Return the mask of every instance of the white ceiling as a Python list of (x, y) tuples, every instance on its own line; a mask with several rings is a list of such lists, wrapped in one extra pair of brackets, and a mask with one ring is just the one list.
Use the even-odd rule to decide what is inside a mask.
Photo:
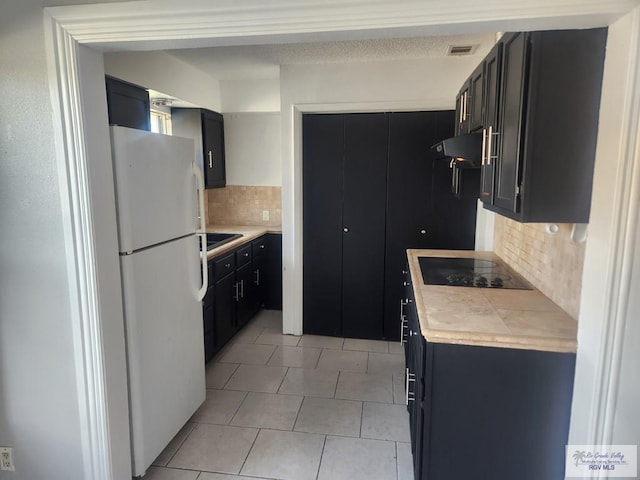
[(397, 38), (386, 38), (382, 39), (280, 44), (231, 46), (170, 50), (165, 52), (220, 80), (278, 79), (280, 65), (356, 62), (367, 62), (415, 59), (446, 56), (450, 46), (471, 45), (477, 46), (473, 54), (482, 58), (495, 42), (495, 34), (486, 34)]

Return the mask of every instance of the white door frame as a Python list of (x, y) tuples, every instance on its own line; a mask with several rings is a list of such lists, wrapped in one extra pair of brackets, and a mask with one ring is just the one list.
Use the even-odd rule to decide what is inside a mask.
[[(193, 46), (372, 37), (382, 34), (417, 35), (564, 27), (585, 27), (604, 24), (630, 11), (638, 4), (636, 0), (587, 1), (559, 0), (552, 5), (545, 0), (526, 2), (498, 1), (479, 4), (474, 0), (417, 2), (410, 0), (387, 0), (324, 2), (320, 0), (262, 2), (208, 2), (190, 0), (179, 2), (155, 0), (47, 8), (45, 12), (45, 38), (50, 68), (50, 85), (56, 115), (56, 159), (61, 173), (60, 191), (68, 216), (64, 225), (72, 305), (72, 320), (76, 334), (75, 353), (83, 431), (85, 477), (99, 480), (111, 478), (113, 459), (110, 452), (109, 407), (105, 391), (104, 346), (101, 335), (102, 310), (95, 271), (94, 224), (87, 170), (92, 145), (86, 136), (80, 89), (78, 46), (147, 50)], [(604, 280), (584, 278), (586, 282), (599, 282), (606, 289), (607, 309), (602, 332), (607, 341), (600, 344), (601, 380), (612, 370), (607, 367), (619, 355), (625, 299), (617, 285), (627, 274), (625, 260), (634, 252), (636, 239), (630, 238), (635, 209), (629, 202), (637, 197), (639, 151), (620, 148), (617, 165), (630, 164), (635, 175), (633, 184), (624, 175), (615, 180), (618, 194), (612, 201), (611, 212), (626, 212), (615, 225), (614, 242), (623, 250), (608, 260), (608, 277)], [(293, 181), (294, 159), (284, 159), (283, 192), (291, 192), (289, 198), (283, 198), (283, 233), (285, 247), (284, 293), (296, 291), (295, 284), (301, 275), (301, 238), (295, 234), (301, 228), (296, 219), (295, 184), (285, 185), (286, 179)], [(602, 407), (594, 408), (587, 422), (600, 426), (610, 414), (611, 402), (604, 402)], [(639, 123), (626, 119), (623, 135), (632, 145), (640, 136)], [(630, 104), (636, 105), (640, 90), (636, 77), (627, 93)], [(615, 396), (616, 384), (605, 383), (604, 397)], [(593, 440), (607, 437), (607, 432), (596, 427)], [(301, 315), (301, 298), (293, 306)], [(296, 141), (293, 132), (290, 141), (295, 151)]]

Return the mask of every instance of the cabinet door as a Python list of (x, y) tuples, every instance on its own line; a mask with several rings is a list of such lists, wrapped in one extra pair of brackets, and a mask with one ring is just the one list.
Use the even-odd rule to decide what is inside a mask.
[(472, 132), (482, 128), (484, 125), (484, 84), (485, 80), (484, 71), (484, 63), (481, 63), (474, 71), (471, 76), (469, 82), (469, 88), (468, 109), (467, 114), (469, 126), (469, 131)]
[(461, 89), (456, 99), (456, 125), (455, 134), (457, 135), (469, 133), (469, 129), (470, 125), (469, 121), (470, 117), (469, 113), (470, 91), (470, 83), (468, 80)]
[(267, 235), (268, 245), (268, 251), (266, 268), (265, 273), (266, 293), (265, 304), (265, 308), (270, 309), (282, 310), (282, 235), (271, 233)]
[(206, 111), (202, 111), (202, 130), (204, 163), (205, 183), (206, 188), (213, 188), (224, 187), (226, 183), (224, 136), (224, 125), (222, 115), (214, 112)]
[(235, 312), (235, 278), (234, 274), (230, 274), (215, 282), (214, 286), (215, 302), (215, 331), (216, 347), (219, 348), (225, 344), (233, 335), (236, 331)]
[(344, 140), (344, 120), (342, 115), (303, 115), (303, 294), (304, 300), (303, 305), (304, 333), (312, 334), (340, 336), (342, 332), (342, 205), (343, 180), (342, 163)]
[[(494, 158), (498, 145), (496, 137), (499, 130), (498, 117), (498, 113), (500, 106), (500, 79), (502, 60), (502, 43), (498, 43), (492, 49), (484, 61), (485, 81), (485, 99), (484, 103), (485, 107), (485, 119), (483, 135), (485, 135), (485, 139), (481, 172), (481, 181), (480, 198), (484, 203), (493, 204), (493, 197), (495, 168), (495, 163)], [(492, 136), (490, 144), (487, 136), (490, 132)]]
[(512, 212), (517, 212), (519, 208), (518, 192), (521, 181), (522, 146), (523, 140), (521, 133), (523, 129), (523, 110), (525, 106), (525, 102), (528, 59), (528, 45), (527, 34), (521, 33), (509, 34), (502, 40), (503, 46), (503, 71), (502, 75), (500, 128), (495, 145), (499, 146), (498, 157), (495, 162), (494, 205)]
[(203, 319), (204, 341), (205, 363), (209, 361), (213, 356), (216, 350), (215, 339), (215, 313), (214, 288), (212, 287), (208, 289), (203, 302)]
[(109, 123), (111, 125), (116, 125), (150, 131), (150, 104), (148, 91), (141, 87), (107, 76), (106, 79), (106, 87)]
[(267, 256), (264, 254), (258, 254), (252, 258), (252, 276), (251, 283), (252, 297), (253, 311), (257, 312), (261, 306), (266, 303), (267, 283)]
[(255, 313), (253, 295), (252, 265), (249, 263), (237, 269), (235, 273), (236, 283), (235, 290), (237, 327), (242, 328)]
[(349, 337), (378, 339), (383, 338), (384, 274), (387, 167), (388, 115), (377, 113), (373, 114), (350, 114), (344, 116), (344, 143), (342, 235), (343, 262), (342, 267), (342, 281), (343, 295), (342, 300), (343, 336)]
[(452, 135), (454, 127), (454, 112), (414, 112), (392, 113), (389, 117), (389, 150), (385, 260), (385, 305), (384, 336), (391, 340), (397, 340), (399, 336), (398, 317), (398, 304), (403, 295), (402, 285), (404, 277), (402, 272), (406, 261), (406, 248), (434, 248), (434, 236), (438, 233), (434, 224), (432, 178), (435, 154), (430, 147), (438, 141)]

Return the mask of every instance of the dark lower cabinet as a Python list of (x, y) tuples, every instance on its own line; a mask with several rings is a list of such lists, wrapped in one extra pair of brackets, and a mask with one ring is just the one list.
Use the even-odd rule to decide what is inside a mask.
[[(209, 287), (203, 301), (203, 322), (205, 346), (205, 361), (209, 361), (263, 306), (267, 308), (277, 307), (281, 308), (282, 287), (281, 282), (281, 234), (268, 234), (238, 248), (209, 260)], [(269, 303), (269, 295), (276, 299)], [(272, 282), (280, 285), (272, 285)]]
[(210, 281), (214, 278), (213, 267), (211, 263), (208, 268), (208, 273), (210, 280), (208, 289), (203, 300), (203, 319), (204, 343), (205, 363), (209, 361), (213, 356), (216, 350), (215, 314), (215, 301), (214, 284)]
[(253, 280), (252, 264), (249, 262), (236, 270), (235, 277), (236, 282), (234, 295), (237, 324), (237, 328), (242, 328), (250, 319), (254, 315), (256, 311), (253, 299), (253, 290), (252, 286)]
[(282, 298), (283, 294), (282, 285), (282, 273), (283, 269), (282, 262), (282, 234), (278, 233), (269, 233), (267, 236), (267, 243), (269, 251), (266, 260), (266, 268), (264, 276), (265, 281), (263, 286), (266, 295), (264, 305), (266, 309), (282, 310)]
[(458, 199), (451, 195), (451, 172), (448, 161), (437, 160), (430, 146), (454, 133), (454, 112), (449, 111), (359, 114), (323, 114), (303, 115), (303, 332), (313, 334), (391, 340), (399, 340), (398, 303), (403, 293), (400, 288), (407, 248), (470, 249), (474, 247), (476, 206), (479, 188), (479, 170), (464, 172), (462, 193)]
[(420, 332), (414, 304), (409, 296), (405, 310), (407, 318), (406, 348), (411, 436), (415, 478), (431, 480), (474, 479), (509, 480), (564, 480), (565, 447), (568, 437), (575, 359), (575, 354), (426, 342)]
[(215, 322), (216, 344), (216, 349), (219, 350), (236, 333), (235, 296), (236, 286), (235, 277), (235, 273), (231, 273), (226, 276), (216, 281), (214, 285), (215, 307)]

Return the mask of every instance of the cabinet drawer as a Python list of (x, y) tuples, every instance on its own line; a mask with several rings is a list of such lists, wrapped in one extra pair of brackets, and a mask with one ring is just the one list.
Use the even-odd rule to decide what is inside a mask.
[(214, 260), (214, 271), (215, 273), (214, 280), (218, 280), (222, 278), (235, 270), (235, 259), (234, 254), (230, 254), (225, 256), (218, 259)]
[(255, 241), (251, 244), (252, 248), (252, 252), (253, 256), (266, 253), (268, 249), (267, 239), (266, 236), (264, 236)]
[(236, 252), (236, 263), (238, 267), (244, 265), (250, 261), (252, 257), (251, 253), (252, 249), (252, 245), (248, 245), (238, 249)]

